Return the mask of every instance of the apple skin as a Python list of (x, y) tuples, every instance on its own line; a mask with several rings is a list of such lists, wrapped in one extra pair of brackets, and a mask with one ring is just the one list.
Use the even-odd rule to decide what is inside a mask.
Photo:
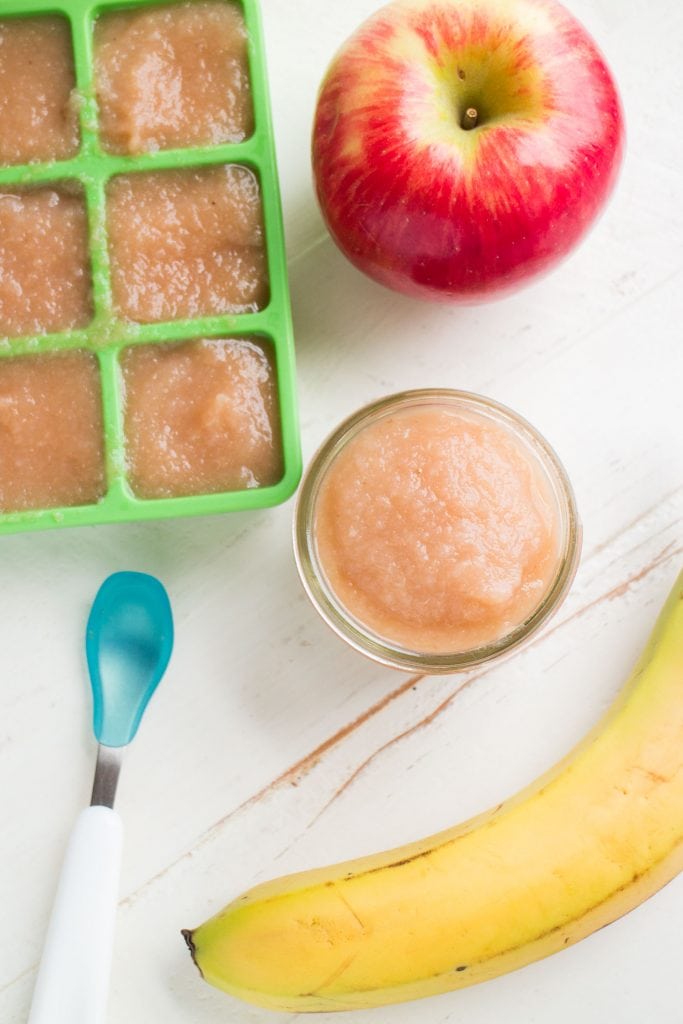
[[(313, 170), (320, 207), (333, 238), (353, 264), (374, 279), (398, 291), (423, 298), (472, 303), (505, 294), (550, 269), (574, 248), (595, 220), (613, 189), (624, 150), (624, 120), (615, 82), (598, 47), (580, 23), (555, 0), (397, 0), (370, 17), (338, 52), (321, 85), (313, 128)], [(462, 127), (469, 107), (478, 111), (477, 127)]]

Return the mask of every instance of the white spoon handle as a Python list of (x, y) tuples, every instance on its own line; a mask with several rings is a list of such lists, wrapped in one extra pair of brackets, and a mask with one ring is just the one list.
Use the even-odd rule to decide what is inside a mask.
[(119, 884), (123, 830), (120, 816), (107, 806), (91, 806), (79, 814), (69, 841), (46, 938), (33, 998), (28, 1024), (104, 1024)]

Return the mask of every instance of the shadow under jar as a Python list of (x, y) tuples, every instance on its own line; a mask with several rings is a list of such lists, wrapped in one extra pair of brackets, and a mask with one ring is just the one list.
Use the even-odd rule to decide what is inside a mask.
[(466, 669), (499, 656), (528, 640), (558, 607), (573, 580), (579, 560), (581, 535), (574, 495), (566, 473), (553, 449), (529, 423), (512, 411), (484, 397), (460, 391), (429, 389), (392, 395), (360, 410), (340, 425), (316, 453), (304, 477), (295, 514), (295, 556), (304, 587), (323, 619), (353, 647), (384, 665), (421, 672), (448, 673)]

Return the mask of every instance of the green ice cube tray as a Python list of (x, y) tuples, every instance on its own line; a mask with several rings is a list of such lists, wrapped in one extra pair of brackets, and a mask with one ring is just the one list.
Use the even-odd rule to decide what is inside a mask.
[[(77, 182), (82, 189), (87, 207), (94, 314), (86, 329), (10, 339), (0, 346), (0, 358), (70, 349), (90, 350), (97, 357), (101, 375), (107, 491), (97, 504), (0, 514), (0, 534), (44, 528), (211, 514), (271, 506), (286, 500), (297, 486), (302, 471), (297, 417), (294, 350), (280, 200), (261, 24), (257, 0), (234, 0), (243, 11), (248, 35), (248, 54), (255, 128), (252, 136), (240, 143), (171, 149), (135, 156), (107, 154), (99, 144), (93, 65), (93, 31), (96, 18), (107, 11), (168, 5), (157, 0), (0, 0), (0, 16), (64, 15), (71, 27), (79, 108), (81, 147), (76, 157), (52, 162), (0, 167), (0, 187)], [(123, 395), (120, 355), (130, 345), (191, 340), (198, 338), (247, 336), (269, 341), (275, 356), (285, 474), (277, 485), (187, 497), (144, 499), (136, 497), (127, 483), (123, 418)], [(251, 169), (260, 181), (270, 293), (268, 305), (259, 312), (140, 324), (117, 319), (112, 309), (104, 191), (111, 176), (128, 172), (202, 167), (237, 163)]]

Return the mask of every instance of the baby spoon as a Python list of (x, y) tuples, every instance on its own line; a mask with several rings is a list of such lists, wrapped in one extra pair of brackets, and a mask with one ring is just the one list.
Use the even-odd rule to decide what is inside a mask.
[(173, 622), (169, 600), (162, 583), (147, 574), (120, 572), (107, 578), (96, 595), (87, 624), (86, 653), (94, 704), (93, 730), (99, 743), (91, 803), (77, 818), (67, 849), (40, 964), (28, 1024), (102, 1024), (105, 1014), (118, 892), (123, 829), (121, 820), (113, 807), (123, 748), (133, 739), (145, 709), (167, 666), (173, 646)]

